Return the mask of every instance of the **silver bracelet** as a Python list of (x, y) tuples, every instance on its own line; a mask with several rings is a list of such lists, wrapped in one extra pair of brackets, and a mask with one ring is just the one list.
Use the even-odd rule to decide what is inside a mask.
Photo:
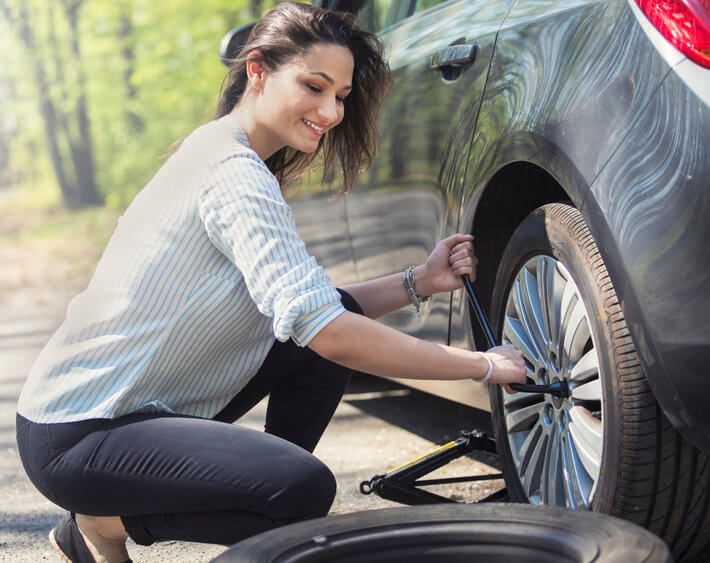
[(403, 273), (403, 283), (412, 303), (415, 306), (417, 317), (421, 317), (421, 312), (420, 307), (422, 302), (429, 300), (429, 296), (425, 297), (422, 297), (417, 290), (414, 277), (414, 266), (408, 266)]
[(484, 353), (484, 357), (488, 362), (489, 365), (488, 370), (485, 377), (480, 381), (483, 383), (488, 383), (493, 373), (493, 367), (494, 367), (491, 359)]

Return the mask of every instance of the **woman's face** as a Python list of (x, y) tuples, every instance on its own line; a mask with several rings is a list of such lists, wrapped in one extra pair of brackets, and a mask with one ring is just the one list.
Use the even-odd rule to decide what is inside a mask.
[(344, 98), (350, 93), (354, 64), (353, 55), (347, 47), (330, 44), (316, 44), (304, 55), (274, 71), (266, 71), (262, 90), (257, 97), (254, 117), (265, 135), (263, 139), (276, 151), (285, 146), (309, 153), (313, 152), (318, 148), (319, 140), (326, 132), (339, 124), (344, 116)]

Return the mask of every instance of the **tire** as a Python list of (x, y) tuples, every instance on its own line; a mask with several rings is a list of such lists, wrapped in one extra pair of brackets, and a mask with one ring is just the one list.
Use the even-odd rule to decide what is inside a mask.
[(356, 562), (379, 563), (402, 561), (412, 563), (445, 561), (451, 563), (477, 561), (508, 563), (549, 562), (665, 562), (673, 561), (665, 544), (650, 533), (631, 523), (592, 513), (572, 513), (563, 509), (510, 504), (435, 505), (376, 510), (316, 519), (272, 530), (238, 543), (213, 561), (220, 563), (265, 563)]
[[(597, 246), (580, 212), (569, 204), (555, 203), (538, 208), (521, 223), (507, 246), (500, 263), (491, 308), (492, 321), (502, 342), (528, 345), (529, 376), (536, 380), (568, 379), (572, 397), (558, 402), (549, 395), (504, 394), (498, 386), (491, 393), (492, 419), (502, 467), (511, 500), (569, 507), (615, 515), (645, 527), (667, 541), (678, 560), (689, 560), (708, 548), (710, 533), (710, 457), (690, 445), (675, 431), (660, 409), (648, 385), (618, 299)], [(569, 354), (564, 354), (559, 337), (547, 338), (545, 332), (566, 335)], [(567, 323), (556, 321), (564, 307)], [(583, 306), (587, 328), (578, 320)], [(566, 325), (568, 330), (547, 329)], [(537, 295), (539, 307), (531, 305)]]

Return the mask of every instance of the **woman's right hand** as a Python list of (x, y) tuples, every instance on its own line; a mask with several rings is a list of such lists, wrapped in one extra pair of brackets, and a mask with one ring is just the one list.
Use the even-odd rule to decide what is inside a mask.
[(506, 392), (511, 393), (515, 392), (509, 386), (510, 383), (525, 383), (527, 379), (527, 370), (522, 352), (518, 348), (513, 345), (508, 344), (491, 348), (484, 353), (493, 362), (493, 371), (489, 383), (504, 385)]

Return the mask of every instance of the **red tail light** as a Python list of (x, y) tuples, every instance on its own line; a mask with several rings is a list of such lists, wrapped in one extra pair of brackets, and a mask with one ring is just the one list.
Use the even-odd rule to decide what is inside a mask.
[(636, 0), (636, 2), (651, 22), (667, 40), (683, 53), (691, 59), (705, 67), (710, 68), (710, 0)]

